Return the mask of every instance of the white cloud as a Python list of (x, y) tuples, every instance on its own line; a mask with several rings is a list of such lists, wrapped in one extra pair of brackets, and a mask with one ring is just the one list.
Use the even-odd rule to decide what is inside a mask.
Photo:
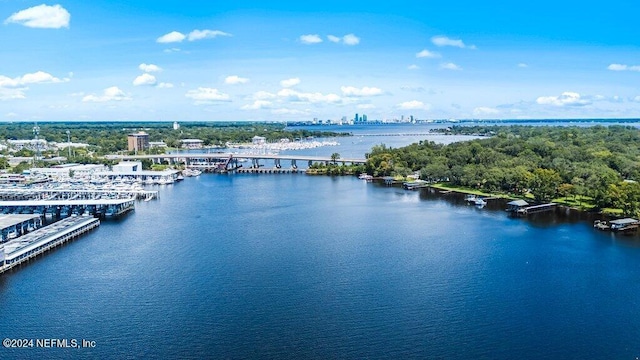
[(440, 47), (449, 46), (461, 48), (468, 48), (475, 49), (475, 46), (472, 45), (470, 46), (465, 45), (463, 41), (458, 39), (451, 39), (445, 36), (434, 36), (431, 40), (433, 44)]
[[(360, 38), (355, 35), (351, 33), (344, 36), (342, 38), (334, 35), (328, 35), (327, 38), (330, 42), (337, 43), (341, 43), (351, 46), (356, 45), (360, 43)], [(304, 43), (317, 43), (323, 41), (318, 37), (317, 39), (314, 37), (318, 35), (304, 35), (313, 37), (306, 39), (312, 41), (306, 42), (301, 39)]]
[(376, 108), (376, 106), (372, 104), (360, 104), (356, 106), (358, 107), (356, 108), (361, 109), (372, 109)]
[(152, 75), (148, 73), (144, 73), (134, 79), (133, 84), (134, 86), (151, 85), (155, 85), (157, 81), (156, 80), (155, 76)]
[(219, 90), (214, 88), (200, 87), (195, 90), (189, 90), (185, 95), (185, 96), (194, 100), (196, 105), (207, 104), (218, 102), (225, 102), (230, 101), (230, 96), (227, 94), (219, 92)]
[(552, 96), (538, 97), (535, 103), (542, 105), (565, 106), (581, 106), (588, 105), (591, 103), (589, 100), (583, 99), (579, 93), (571, 92), (564, 92), (559, 96)]
[(304, 44), (313, 44), (320, 43), (323, 41), (318, 34), (309, 34), (307, 35), (303, 35), (299, 37), (300, 41)]
[(406, 68), (409, 70), (417, 70), (421, 68), (417, 65), (413, 64), (411, 65), (410, 65)]
[(34, 73), (28, 73), (22, 76), (14, 78), (10, 78), (6, 76), (0, 75), (0, 87), (9, 88), (15, 88), (30, 84), (45, 83), (56, 83), (67, 82), (71, 80), (69, 78), (65, 78), (61, 79), (54, 76), (48, 73), (42, 71), (38, 71)]
[(607, 69), (613, 71), (639, 71), (640, 73), (640, 65), (628, 66), (629, 65), (619, 64), (610, 64)]
[(345, 96), (361, 97), (381, 95), (384, 93), (381, 89), (374, 87), (368, 87), (358, 88), (351, 86), (341, 86), (341, 90)]
[(271, 113), (279, 115), (307, 115), (310, 113), (309, 112), (305, 110), (301, 110), (284, 108), (278, 108), (280, 109), (275, 109), (271, 111)]
[(272, 107), (272, 103), (271, 101), (263, 100), (257, 100), (252, 104), (248, 104), (241, 107), (242, 110), (253, 110), (268, 109)]
[(462, 68), (457, 65), (453, 63), (449, 62), (450, 63), (444, 63), (440, 65), (441, 70), (442, 69), (449, 70), (462, 70)]
[(13, 112), (8, 112), (10, 113), (6, 113), (5, 116), (5, 117), (10, 118), (15, 118), (19, 115)]
[(421, 101), (414, 100), (410, 101), (409, 101), (398, 104), (398, 108), (405, 110), (427, 110), (431, 107), (430, 106), (429, 104), (425, 104)]
[(277, 95), (266, 91), (258, 91), (251, 97), (255, 100), (262, 100), (273, 99), (277, 97)]
[(430, 51), (425, 49), (416, 54), (416, 58), (440, 58), (441, 56), (439, 53)]
[(83, 102), (98, 102), (117, 101), (132, 100), (129, 96), (116, 86), (111, 87), (107, 88), (103, 91), (103, 95), (99, 96), (92, 94), (84, 96), (82, 99)]
[(194, 41), (203, 39), (214, 38), (220, 36), (232, 36), (231, 34), (218, 30), (209, 30), (207, 29), (203, 30), (199, 30), (198, 29), (191, 31), (188, 35), (188, 41)]
[(528, 66), (528, 64), (524, 63), (519, 63), (517, 66), (520, 68), (527, 68)]
[(301, 82), (299, 78), (289, 78), (291, 79), (282, 80), (280, 83), (281, 86), (285, 88), (293, 87), (293, 86), (297, 85)]
[(5, 20), (4, 24), (12, 23), (16, 23), (33, 28), (52, 28), (56, 29), (64, 27), (69, 28), (70, 13), (59, 4), (51, 6), (42, 4), (15, 13)]
[(163, 70), (158, 66), (153, 64), (147, 64), (143, 63), (139, 65), (139, 69), (142, 71), (149, 73), (150, 72), (159, 72)]
[(345, 45), (349, 45), (351, 46), (359, 44), (360, 40), (360, 38), (353, 34), (347, 34), (342, 38), (343, 42)]
[(234, 85), (235, 84), (243, 84), (249, 82), (249, 79), (247, 78), (243, 78), (236, 75), (232, 75), (225, 78), (225, 83), (228, 84)]
[(23, 90), (26, 90), (26, 88), (20, 89), (9, 88), (9, 89), (0, 87), (0, 100), (26, 99), (26, 96)]
[(290, 102), (311, 103), (339, 103), (343, 100), (338, 95), (334, 94), (329, 94), (325, 95), (321, 93), (304, 93), (296, 91), (292, 89), (282, 89), (277, 93), (278, 97), (282, 99)]
[(175, 85), (171, 83), (161, 82), (155, 87), (160, 88), (173, 88), (174, 86)]
[(179, 48), (167, 48), (169, 49), (164, 49), (163, 52), (168, 53), (180, 52), (182, 50)]
[(633, 101), (636, 102), (640, 102), (640, 96), (637, 96), (633, 98)]
[(156, 42), (161, 43), (170, 43), (181, 42), (187, 37), (184, 34), (176, 31), (172, 31), (172, 32), (166, 34), (160, 37), (156, 40)]
[(473, 110), (473, 114), (476, 116), (491, 115), (495, 115), (500, 113), (501, 112), (497, 109), (489, 107), (477, 107)]

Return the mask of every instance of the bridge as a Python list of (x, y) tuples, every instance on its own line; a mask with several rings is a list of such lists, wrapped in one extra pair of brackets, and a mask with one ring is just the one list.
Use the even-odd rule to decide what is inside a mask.
[[(242, 166), (237, 163), (243, 161), (251, 161), (251, 168), (258, 168), (262, 166), (260, 160), (270, 160), (274, 162), (274, 167), (280, 169), (282, 160), (291, 162), (291, 168), (297, 169), (297, 161), (307, 162), (310, 167), (314, 162), (330, 163), (334, 161), (331, 157), (321, 156), (305, 156), (290, 154), (283, 155), (265, 154), (261, 155), (253, 154), (211, 153), (179, 153), (177, 154), (139, 155), (106, 155), (105, 159), (122, 160), (127, 161), (148, 159), (159, 164), (164, 163), (173, 164), (182, 163), (191, 168), (213, 171), (226, 171), (238, 169)], [(365, 164), (367, 159), (350, 158), (340, 158), (334, 160), (336, 163)]]

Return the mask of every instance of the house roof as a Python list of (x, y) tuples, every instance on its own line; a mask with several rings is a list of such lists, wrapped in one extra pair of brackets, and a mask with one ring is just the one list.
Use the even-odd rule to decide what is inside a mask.
[(621, 219), (613, 220), (609, 222), (610, 224), (623, 225), (633, 224), (638, 222), (638, 220), (631, 218), (625, 218)]

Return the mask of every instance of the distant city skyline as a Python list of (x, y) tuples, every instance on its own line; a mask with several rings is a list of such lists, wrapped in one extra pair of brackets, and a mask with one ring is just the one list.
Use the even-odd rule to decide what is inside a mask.
[(314, 5), (282, 1), (275, 4), (256, 1), (195, 3), (87, 1), (72, 0), (43, 3), (39, 1), (0, 1), (2, 44), (0, 51), (0, 121), (112, 120), (179, 121), (309, 121), (315, 118), (338, 120), (366, 113), (369, 119), (390, 119), (413, 116), (417, 119), (631, 118), (640, 116), (640, 30), (634, 26), (637, 4), (628, 0), (605, 8), (574, 2), (553, 2), (544, 0), (529, 4), (461, 1), (453, 3), (411, 1), (395, 3), (325, 1)]

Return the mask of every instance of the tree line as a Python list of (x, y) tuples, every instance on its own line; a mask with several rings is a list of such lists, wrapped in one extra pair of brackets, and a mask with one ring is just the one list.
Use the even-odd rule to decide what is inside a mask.
[(594, 206), (601, 209), (611, 207), (622, 209), (627, 215), (637, 215), (640, 211), (640, 186), (636, 181), (640, 180), (640, 132), (636, 128), (628, 126), (557, 127), (551, 126), (514, 126), (457, 126), (443, 131), (455, 134), (486, 134), (492, 137), (443, 145), (426, 141), (395, 149), (383, 145), (375, 146), (367, 156), (366, 171), (374, 176), (405, 175), (418, 171), (422, 179), (433, 182), (442, 182), (489, 192), (498, 192), (519, 195), (532, 194), (538, 202), (548, 201), (558, 197), (587, 197)]

